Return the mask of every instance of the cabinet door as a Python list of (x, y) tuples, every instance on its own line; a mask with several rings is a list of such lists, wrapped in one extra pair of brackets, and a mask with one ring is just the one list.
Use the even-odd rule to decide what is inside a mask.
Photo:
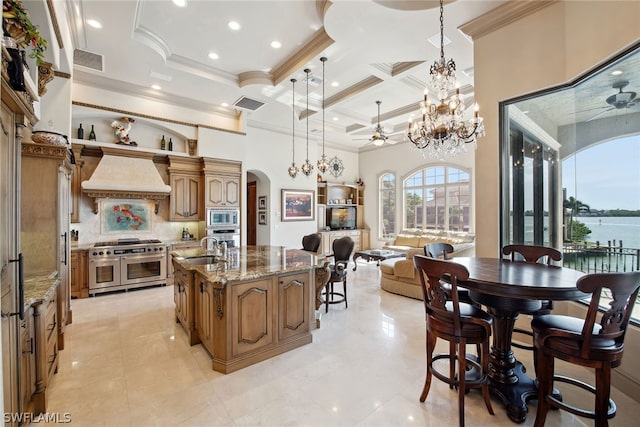
[(212, 285), (199, 276), (197, 276), (196, 295), (196, 328), (200, 339), (212, 356), (213, 354), (213, 336), (212, 332), (213, 316), (215, 315), (213, 305), (213, 289)]
[(27, 412), (31, 404), (31, 398), (36, 389), (36, 367), (35, 344), (35, 338), (33, 318), (33, 309), (29, 308), (25, 313), (24, 319), (21, 323), (21, 353), (20, 376), (20, 396), (21, 412)]
[(310, 302), (309, 298), (310, 280), (310, 276), (308, 272), (298, 274), (279, 276), (278, 281), (278, 321), (279, 339), (282, 340), (309, 331), (309, 312)]
[(270, 344), (274, 342), (274, 325), (273, 310), (274, 304), (273, 279), (267, 279), (233, 285), (231, 289), (231, 308), (230, 312), (232, 327), (232, 355), (234, 356), (251, 351)]
[(72, 251), (70, 258), (71, 284), (71, 298), (80, 298), (81, 292), (82, 281), (80, 264), (81, 258), (78, 251)]
[(207, 195), (205, 203), (207, 207), (215, 207), (222, 206), (225, 200), (225, 196), (224, 191), (225, 190), (224, 179), (218, 176), (207, 176)]
[(195, 220), (200, 219), (201, 214), (200, 183), (200, 177), (192, 175), (174, 174), (171, 178), (171, 204), (170, 220), (175, 221)]
[(224, 181), (224, 190), (225, 188), (224, 202), (225, 206), (232, 206), (234, 207), (239, 206), (240, 195), (239, 186), (240, 188), (240, 183), (238, 178), (227, 177)]

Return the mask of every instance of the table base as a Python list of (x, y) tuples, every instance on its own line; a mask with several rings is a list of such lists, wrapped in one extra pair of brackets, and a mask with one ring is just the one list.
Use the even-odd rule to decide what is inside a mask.
[(508, 417), (513, 421), (517, 423), (523, 423), (526, 419), (528, 411), (527, 402), (532, 399), (537, 399), (537, 382), (525, 374), (525, 369), (520, 362), (517, 361), (512, 373), (517, 377), (517, 383), (513, 384), (507, 384), (490, 379), (490, 393), (501, 401), (505, 406)]

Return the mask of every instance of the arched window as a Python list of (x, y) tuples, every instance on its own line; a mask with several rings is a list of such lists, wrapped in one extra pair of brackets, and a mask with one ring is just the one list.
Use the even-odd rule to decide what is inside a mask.
[(438, 166), (420, 169), (405, 179), (403, 183), (404, 228), (413, 228), (458, 231), (470, 231), (471, 195), (471, 182), (469, 172), (449, 166)]
[(378, 182), (379, 192), (379, 234), (381, 239), (386, 239), (395, 237), (396, 233), (396, 178), (394, 173), (387, 172), (381, 175)]

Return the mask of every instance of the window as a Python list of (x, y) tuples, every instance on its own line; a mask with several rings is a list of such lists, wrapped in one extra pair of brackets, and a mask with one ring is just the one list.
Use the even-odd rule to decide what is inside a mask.
[(396, 179), (394, 173), (385, 173), (379, 177), (379, 231), (381, 240), (395, 237), (396, 233)]
[(404, 227), (425, 229), (459, 231), (469, 231), (470, 223), (470, 207), (471, 184), (469, 172), (449, 166), (439, 166), (421, 169), (405, 179), (403, 187), (404, 195)]

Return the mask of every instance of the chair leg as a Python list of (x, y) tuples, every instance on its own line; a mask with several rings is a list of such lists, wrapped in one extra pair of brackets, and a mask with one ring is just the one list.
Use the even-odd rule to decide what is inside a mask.
[(460, 427), (464, 427), (465, 424), (464, 419), (464, 405), (466, 374), (466, 340), (462, 339), (457, 345), (458, 373), (458, 387), (459, 423)]
[(325, 285), (325, 313), (328, 313), (329, 304), (330, 292), (330, 284), (331, 284), (330, 282)]
[(609, 366), (605, 367), (596, 368), (595, 373), (595, 385), (596, 389), (595, 404), (595, 427), (608, 427), (608, 419), (607, 415), (609, 408), (610, 387), (611, 373)]
[(538, 397), (537, 410), (534, 427), (543, 427), (545, 423), (547, 414), (550, 406), (547, 396), (551, 395), (553, 391), (554, 360), (553, 356), (545, 354), (543, 350), (537, 353), (538, 373)]
[[(481, 344), (478, 344), (478, 356), (481, 361), (482, 370), (482, 374), (486, 376), (488, 374), (489, 366), (489, 344), (487, 340)], [(485, 404), (488, 410), (491, 415), (495, 415), (495, 414), (492, 408), (488, 384), (488, 378), (482, 386), (482, 392)]]
[(456, 345), (454, 341), (449, 341), (449, 378), (451, 381), (448, 388), (452, 389), (455, 387), (454, 382), (456, 379)]
[(343, 290), (345, 302), (345, 308), (348, 308), (347, 295), (347, 278), (345, 277), (343, 281)]
[(435, 335), (431, 334), (427, 330), (426, 335), (426, 375), (425, 382), (422, 393), (420, 397), (420, 402), (424, 402), (426, 399), (429, 392), (432, 377), (432, 373), (431, 369), (433, 358), (433, 351), (434, 351), (437, 338)]

